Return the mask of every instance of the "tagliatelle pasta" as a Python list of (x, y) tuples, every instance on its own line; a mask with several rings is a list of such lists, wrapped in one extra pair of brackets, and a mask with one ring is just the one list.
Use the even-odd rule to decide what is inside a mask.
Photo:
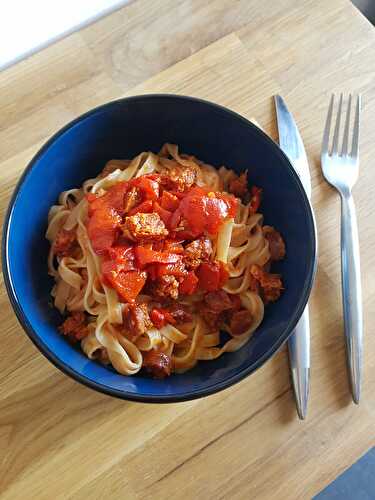
[(200, 360), (214, 360), (224, 353), (240, 350), (263, 320), (265, 304), (278, 299), (282, 289), (280, 275), (270, 273), (270, 265), (285, 256), (285, 245), (279, 233), (270, 226), (263, 226), (263, 216), (258, 212), (261, 200), (261, 189), (254, 186), (248, 188), (247, 173), (239, 175), (224, 167), (216, 169), (192, 156), (179, 153), (177, 145), (165, 144), (159, 153), (143, 152), (131, 160), (110, 160), (96, 179), (86, 180), (80, 189), (71, 189), (60, 194), (58, 204), (50, 208), (46, 237), (51, 244), (48, 260), (48, 272), (56, 281), (51, 293), (56, 307), (65, 318), (59, 330), (72, 342), (79, 342), (83, 351), (88, 357), (113, 366), (122, 375), (134, 375), (143, 368), (156, 377), (163, 377), (173, 372), (183, 372), (192, 368)]

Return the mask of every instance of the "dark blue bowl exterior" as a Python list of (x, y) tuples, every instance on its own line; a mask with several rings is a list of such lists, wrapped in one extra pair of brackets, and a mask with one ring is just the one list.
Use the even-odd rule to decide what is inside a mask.
[[(218, 391), (240, 380), (264, 363), (285, 341), (298, 320), (308, 299), (314, 277), (316, 260), (316, 243), (312, 213), (301, 184), (285, 155), (263, 132), (242, 117), (217, 105), (189, 97), (169, 95), (150, 95), (133, 97), (112, 102), (91, 111), (68, 125), (54, 136), (31, 161), (19, 183), (10, 204), (3, 235), (3, 269), (8, 292), (17, 316), (30, 338), (55, 365), (80, 382), (105, 393), (127, 399), (157, 402), (188, 400)], [(126, 377), (87, 359), (79, 350), (71, 347), (55, 328), (62, 321), (58, 314), (50, 305), (50, 291), (52, 283), (47, 274), (47, 258), (48, 244), (44, 238), (48, 209), (55, 203), (60, 192), (79, 185), (86, 179), (95, 176), (110, 158), (129, 158), (144, 150), (158, 151), (165, 141), (179, 144), (181, 151), (190, 153), (218, 167), (224, 164), (238, 172), (248, 169), (250, 182), (264, 188), (264, 200), (261, 208), (266, 223), (273, 225), (282, 233), (287, 245), (287, 258), (277, 265), (277, 272), (282, 273), (286, 290), (279, 301), (267, 307), (263, 323), (245, 347), (235, 353), (227, 354), (212, 362), (200, 362), (197, 367), (183, 375), (174, 375), (163, 381), (138, 376)]]

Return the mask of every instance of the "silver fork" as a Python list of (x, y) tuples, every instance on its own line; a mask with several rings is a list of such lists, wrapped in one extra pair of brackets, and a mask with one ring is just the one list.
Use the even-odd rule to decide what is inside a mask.
[(325, 179), (339, 192), (341, 200), (341, 258), (342, 296), (344, 315), (344, 325), (348, 371), (353, 401), (358, 405), (360, 396), (362, 373), (363, 341), (362, 296), (361, 289), (359, 244), (357, 222), (354, 202), (351, 191), (358, 177), (359, 165), (359, 134), (361, 97), (357, 96), (351, 148), (349, 153), (349, 138), (350, 118), (352, 98), (349, 94), (341, 153), (339, 149), (340, 123), (342, 111), (343, 97), (342, 93), (339, 101), (331, 151), (329, 148), (329, 141), (334, 101), (334, 94), (331, 98), (323, 138), (321, 157), (322, 168)]

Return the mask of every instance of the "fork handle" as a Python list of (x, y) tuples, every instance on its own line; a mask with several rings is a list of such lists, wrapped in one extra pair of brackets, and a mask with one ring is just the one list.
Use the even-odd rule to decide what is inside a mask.
[(342, 285), (342, 296), (344, 315), (344, 326), (348, 372), (353, 400), (358, 405), (360, 396), (362, 373), (363, 343), (362, 295), (361, 288), (359, 243), (356, 213), (353, 197), (350, 193), (341, 193), (341, 263)]

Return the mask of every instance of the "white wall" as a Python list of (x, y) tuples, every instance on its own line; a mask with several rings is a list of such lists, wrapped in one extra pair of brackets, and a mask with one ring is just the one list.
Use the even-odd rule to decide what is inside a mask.
[(57, 39), (129, 2), (129, 0), (0, 0), (0, 70), (43, 47)]

